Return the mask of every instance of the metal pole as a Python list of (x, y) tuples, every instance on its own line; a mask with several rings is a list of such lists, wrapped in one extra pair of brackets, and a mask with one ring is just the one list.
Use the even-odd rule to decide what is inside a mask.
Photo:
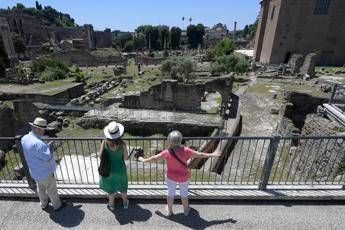
[(26, 177), (28, 182), (29, 188), (35, 191), (36, 191), (37, 188), (36, 183), (32, 177), (31, 176), (28, 165), (26, 159), (24, 155), (23, 149), (21, 144), (21, 140), (22, 136), (20, 135), (19, 135), (15, 137), (15, 142), (17, 150), (17, 151), (19, 154), (22, 164), (24, 170), (25, 176)]
[(276, 154), (280, 140), (281, 137), (279, 136), (273, 136), (270, 143), (266, 157), (263, 169), (263, 172), (260, 180), (259, 187), (260, 190), (264, 191), (266, 190), (269, 179)]

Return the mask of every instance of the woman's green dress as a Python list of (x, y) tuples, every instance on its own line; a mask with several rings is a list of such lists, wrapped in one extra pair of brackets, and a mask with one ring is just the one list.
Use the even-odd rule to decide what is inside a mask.
[(124, 146), (120, 146), (114, 151), (109, 148), (107, 144), (106, 144), (104, 149), (103, 154), (108, 154), (109, 158), (109, 162), (110, 166), (109, 175), (108, 177), (101, 177), (100, 180), (100, 188), (104, 191), (108, 193), (123, 192), (127, 192), (128, 186), (128, 182), (127, 171), (126, 166), (124, 160)]

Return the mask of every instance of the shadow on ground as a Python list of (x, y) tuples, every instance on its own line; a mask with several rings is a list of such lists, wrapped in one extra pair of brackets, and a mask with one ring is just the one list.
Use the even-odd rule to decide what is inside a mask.
[(49, 210), (49, 217), (56, 223), (66, 228), (70, 228), (78, 226), (82, 221), (84, 219), (85, 215), (84, 211), (81, 210), (82, 205), (78, 205), (74, 206), (72, 202), (68, 202), (66, 206), (66, 207), (57, 212), (52, 211), (54, 210)]
[(128, 210), (125, 210), (121, 207), (116, 207), (114, 211), (112, 211), (116, 219), (120, 224), (121, 225), (132, 224), (135, 222), (144, 222), (151, 218), (152, 216), (152, 212), (146, 209), (144, 209), (137, 204), (133, 202), (131, 202)]
[(223, 220), (217, 220), (207, 221), (201, 217), (198, 211), (192, 208), (190, 213), (188, 217), (184, 216), (185, 215), (181, 213), (179, 214), (173, 215), (169, 217), (166, 216), (159, 211), (154, 212), (159, 216), (166, 219), (180, 224), (193, 229), (204, 229), (213, 226), (227, 223), (231, 223), (233, 224), (237, 223), (237, 221), (231, 218)]

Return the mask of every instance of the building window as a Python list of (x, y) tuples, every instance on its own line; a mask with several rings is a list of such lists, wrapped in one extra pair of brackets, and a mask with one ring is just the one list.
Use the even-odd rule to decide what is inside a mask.
[(271, 14), (271, 20), (273, 20), (275, 14), (276, 6), (273, 6)]
[(314, 15), (327, 15), (328, 13), (329, 8), (331, 1), (332, 0), (317, 0), (314, 12)]

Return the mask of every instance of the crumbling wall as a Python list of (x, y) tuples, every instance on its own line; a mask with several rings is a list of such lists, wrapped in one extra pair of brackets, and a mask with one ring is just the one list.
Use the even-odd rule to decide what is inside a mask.
[(189, 111), (201, 111), (201, 101), (205, 91), (218, 91), (221, 95), (223, 104), (228, 103), (232, 89), (233, 76), (227, 76), (213, 79), (203, 83), (180, 83), (175, 80), (165, 80), (160, 84), (151, 87), (148, 91), (135, 94), (125, 95), (121, 106), (124, 108), (137, 109), (149, 109), (166, 110)]
[(98, 48), (107, 48), (112, 47), (112, 37), (111, 30), (109, 29), (107, 29), (103, 31), (95, 31), (94, 34), (95, 41), (97, 49)]
[(306, 74), (307, 74), (312, 77), (316, 76), (315, 75), (315, 67), (318, 60), (318, 54), (316, 53), (311, 53), (307, 55), (306, 56), (303, 65), (300, 70), (301, 74), (305, 75)]
[(52, 54), (53, 57), (62, 60), (66, 65), (71, 66), (75, 64), (79, 66), (90, 66), (107, 65), (111, 65), (118, 64), (122, 65), (127, 66), (127, 60), (122, 58), (121, 56), (115, 56), (97, 57), (92, 55), (88, 52), (83, 50), (69, 50), (67, 51), (59, 52)]
[[(333, 180), (338, 181), (345, 171), (345, 144), (343, 138), (334, 139), (324, 140), (320, 139), (312, 140), (301, 140), (297, 149), (297, 154), (301, 159), (300, 167), (295, 170), (302, 170), (303, 167), (308, 174), (303, 176), (309, 176), (309, 179), (320, 182), (325, 181), (331, 181)], [(335, 136), (339, 135), (344, 136), (345, 127), (342, 126), (338, 123), (317, 115), (318, 114), (311, 114), (306, 117), (305, 125), (302, 130), (302, 135), (317, 136)]]

